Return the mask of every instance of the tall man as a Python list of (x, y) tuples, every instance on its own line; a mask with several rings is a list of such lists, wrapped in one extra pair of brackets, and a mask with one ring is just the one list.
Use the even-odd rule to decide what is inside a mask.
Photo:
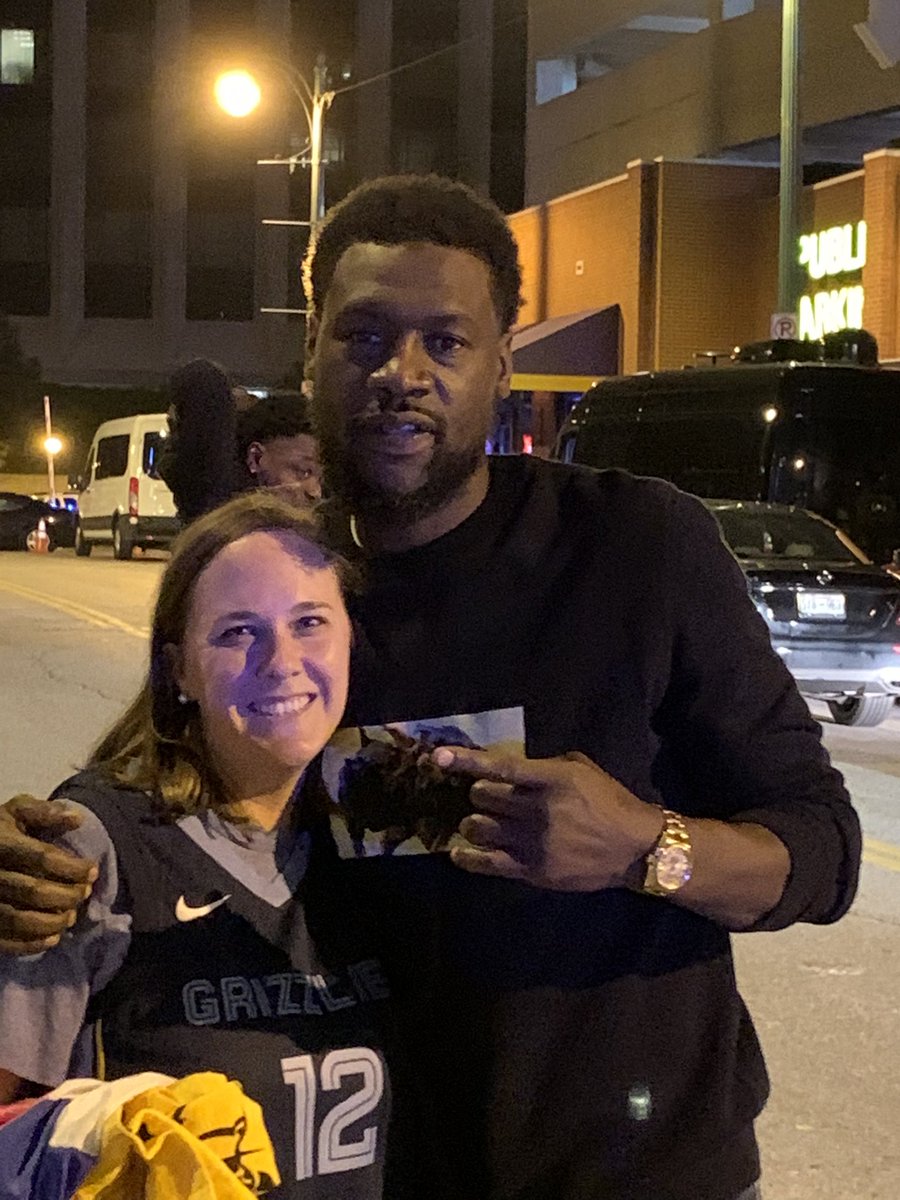
[[(515, 244), (500, 213), (455, 182), (408, 177), (365, 184), (330, 213), (309, 264), (310, 348), (317, 420), (329, 484), (344, 500), (347, 531), (366, 566), (366, 589), (355, 605), (360, 644), (348, 723), (375, 727), (392, 722), (480, 731), (479, 745), (504, 741), (504, 750), (442, 747), (434, 761), (471, 779), (473, 807), (450, 854), (377, 858), (350, 863), (363, 905), (381, 916), (386, 956), (410, 1053), (418, 1110), (433, 1131), (434, 1176), (426, 1194), (462, 1200), (732, 1200), (752, 1194), (760, 1170), (753, 1124), (768, 1094), (765, 1067), (752, 1025), (735, 987), (728, 931), (836, 920), (853, 899), (860, 853), (859, 824), (807, 711), (748, 596), (745, 581), (702, 505), (663, 483), (520, 458), (486, 460), (484, 446), (496, 403), (510, 388), (510, 330), (518, 311), (520, 280)], [(22, 882), (23, 874), (79, 879), (73, 863), (6, 828), (0, 846), (0, 937), (23, 948), (63, 927), (64, 918), (22, 910), (67, 908), (80, 892), (74, 884)], [(510, 748), (512, 728), (524, 735), (521, 750)]]

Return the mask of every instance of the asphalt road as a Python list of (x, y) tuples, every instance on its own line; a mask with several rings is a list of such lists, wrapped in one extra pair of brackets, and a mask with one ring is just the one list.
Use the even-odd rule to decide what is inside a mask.
[[(735, 940), (738, 977), (765, 1050), (773, 1086), (772, 1099), (760, 1123), (766, 1200), (895, 1200), (900, 1188), (900, 731), (900, 707), (884, 726), (871, 730), (842, 729), (830, 723), (825, 706), (815, 706), (831, 754), (845, 774), (864, 826), (866, 850), (859, 898), (849, 916), (836, 927), (801, 926), (776, 934), (739, 935)], [(164, 556), (154, 555), (128, 563), (114, 561), (107, 549), (81, 561), (65, 550), (49, 556), (0, 553), (0, 723), (4, 747), (0, 759), (0, 799), (19, 790), (46, 792), (80, 764), (91, 745), (132, 696), (144, 666), (149, 612)]]

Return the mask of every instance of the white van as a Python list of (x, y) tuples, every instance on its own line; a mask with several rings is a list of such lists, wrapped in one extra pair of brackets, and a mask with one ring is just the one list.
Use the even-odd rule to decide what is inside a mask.
[(158, 462), (168, 432), (166, 414), (139, 414), (106, 422), (95, 433), (83, 474), (79, 479), (78, 518), (75, 539), (75, 554), (87, 557), (95, 543), (111, 543), (116, 559), (131, 559), (134, 547), (167, 547), (180, 529), (172, 493), (158, 474)]

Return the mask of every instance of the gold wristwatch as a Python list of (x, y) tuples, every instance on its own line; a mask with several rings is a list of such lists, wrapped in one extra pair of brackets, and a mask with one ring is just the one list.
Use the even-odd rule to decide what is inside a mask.
[(654, 847), (646, 857), (647, 869), (642, 890), (646, 893), (657, 896), (670, 896), (684, 886), (691, 879), (693, 864), (693, 852), (689, 833), (682, 817), (673, 811), (662, 809), (665, 825)]

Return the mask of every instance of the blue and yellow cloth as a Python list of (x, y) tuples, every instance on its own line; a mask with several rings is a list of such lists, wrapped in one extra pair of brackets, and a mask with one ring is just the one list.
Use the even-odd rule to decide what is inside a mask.
[(179, 1080), (152, 1072), (106, 1083), (95, 1080), (70, 1080), (0, 1128), (0, 1195), (5, 1200), (27, 1200), (38, 1195), (43, 1200), (253, 1200), (280, 1183), (274, 1156), (259, 1105), (244, 1094), (240, 1085), (217, 1073), (198, 1073)]

